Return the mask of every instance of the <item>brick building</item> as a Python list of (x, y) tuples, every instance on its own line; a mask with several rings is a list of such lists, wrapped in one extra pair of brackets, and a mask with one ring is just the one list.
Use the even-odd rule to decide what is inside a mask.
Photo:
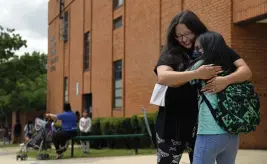
[[(267, 116), (267, 97), (267, 76), (264, 72), (267, 68), (266, 60), (267, 54), (267, 0), (152, 0), (49, 0), (49, 16), (48, 79), (48, 91), (47, 110), (56, 113), (62, 111), (64, 101), (69, 101), (74, 110), (91, 109), (93, 117), (120, 116), (130, 116), (141, 112), (141, 105), (153, 112), (158, 109), (154, 106), (148, 104), (156, 79), (153, 68), (159, 56), (161, 47), (165, 41), (166, 29), (172, 17), (182, 10), (189, 9), (197, 13), (209, 29), (222, 33), (228, 44), (232, 47), (247, 61), (253, 72), (253, 79), (262, 102), (262, 118)], [(255, 133), (242, 137), (241, 144), (242, 148), (267, 148), (267, 142), (264, 142), (267, 132), (267, 120), (263, 118), (261, 124)]]

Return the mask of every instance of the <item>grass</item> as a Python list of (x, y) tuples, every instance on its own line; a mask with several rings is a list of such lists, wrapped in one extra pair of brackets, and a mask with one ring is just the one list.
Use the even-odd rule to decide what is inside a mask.
[(1, 141), (0, 143), (0, 148), (4, 148), (13, 147), (19, 147), (19, 144), (3, 144)]
[[(95, 157), (104, 157), (123, 156), (133, 156), (135, 155), (134, 150), (128, 149), (90, 149), (89, 154), (85, 154), (83, 153), (81, 148), (75, 148), (74, 155), (73, 159), (74, 158), (78, 158)], [(157, 150), (153, 149), (138, 149), (138, 155), (146, 155), (155, 154)], [(50, 150), (46, 153), (48, 153), (52, 159), (56, 156), (56, 154), (55, 150)], [(69, 148), (64, 154), (64, 157), (62, 158), (71, 158), (71, 153)], [(37, 153), (37, 151), (30, 151), (28, 154), (29, 157), (34, 158), (36, 157)]]

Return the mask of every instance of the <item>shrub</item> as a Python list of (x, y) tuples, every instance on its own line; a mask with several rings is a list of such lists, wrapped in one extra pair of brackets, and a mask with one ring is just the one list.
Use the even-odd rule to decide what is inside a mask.
[[(135, 115), (131, 117), (126, 117), (116, 118), (112, 117), (108, 118), (100, 118), (93, 120), (92, 129), (92, 135), (98, 135), (103, 134), (101, 135), (120, 134), (137, 134), (142, 133), (146, 134), (146, 136), (138, 140), (139, 147), (144, 148), (150, 148), (155, 146), (152, 144), (147, 131), (143, 115)], [(91, 147), (97, 148), (101, 148), (105, 147), (110, 148), (130, 148), (136, 145), (136, 139), (111, 139), (109, 140), (104, 140), (100, 141), (96, 140), (97, 141), (92, 141)], [(154, 128), (156, 120), (157, 112), (153, 113), (150, 113), (147, 115), (150, 128), (153, 135), (153, 141), (155, 137), (154, 132), (155, 134)]]
[[(137, 140), (135, 139), (116, 139), (100, 140), (96, 140), (90, 141), (90, 147), (95, 148), (128, 148), (126, 149), (132, 148), (138, 143), (139, 148), (150, 148), (155, 146), (154, 142), (155, 140), (155, 131), (154, 129), (156, 120), (157, 112), (153, 112), (155, 113), (148, 113), (147, 116), (150, 129), (152, 133), (153, 143), (151, 141), (147, 131), (146, 126), (143, 115), (135, 115), (131, 117), (123, 117), (117, 118), (113, 117), (103, 118), (97, 118), (92, 121), (91, 134), (92, 135), (100, 135), (123, 134), (138, 134), (142, 133), (147, 135)], [(58, 128), (61, 125), (57, 124)]]

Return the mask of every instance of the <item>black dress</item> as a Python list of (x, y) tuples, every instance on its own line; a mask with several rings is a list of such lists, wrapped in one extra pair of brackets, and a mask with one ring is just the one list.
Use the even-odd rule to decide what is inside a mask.
[[(157, 141), (158, 155), (158, 164), (169, 164), (174, 161), (179, 163), (181, 157), (183, 152), (187, 149), (190, 154), (190, 161), (193, 157), (193, 150), (195, 141), (195, 137), (194, 133), (197, 121), (198, 109), (197, 96), (197, 92), (196, 88), (192, 86), (188, 83), (187, 83), (179, 87), (168, 87), (165, 97), (165, 107), (161, 107), (160, 106), (155, 128)], [(183, 54), (183, 55), (179, 57), (174, 55), (162, 54), (159, 59), (154, 71), (157, 74), (156, 70), (158, 66), (164, 65), (172, 67), (174, 71), (183, 71), (190, 65), (191, 59), (187, 54)]]

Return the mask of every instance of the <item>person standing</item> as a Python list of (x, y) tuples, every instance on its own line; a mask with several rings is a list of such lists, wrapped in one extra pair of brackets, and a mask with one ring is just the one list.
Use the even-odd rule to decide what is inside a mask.
[(13, 134), (14, 136), (13, 143), (16, 144), (20, 142), (20, 140), (22, 129), (21, 125), (19, 120), (16, 120), (16, 124), (14, 125)]
[[(217, 164), (234, 164), (238, 150), (239, 146), (239, 135), (237, 134), (228, 133), (224, 128), (219, 125), (215, 118), (212, 114), (211, 110), (216, 109), (217, 113), (221, 113), (220, 108), (219, 102), (223, 101), (223, 104), (227, 104), (227, 101), (231, 101), (232, 106), (229, 110), (230, 112), (232, 107), (232, 110), (239, 111), (240, 108), (235, 107), (233, 102), (231, 99), (227, 100), (227, 99), (222, 100), (218, 99), (219, 94), (213, 93), (212, 89), (207, 89), (199, 92), (198, 106), (199, 108), (198, 127), (197, 136), (195, 147), (194, 158), (194, 164), (215, 164), (215, 160)], [(202, 34), (196, 39), (195, 46), (195, 51), (202, 55), (200, 56), (188, 70), (193, 70), (197, 68), (203, 64), (213, 64), (222, 66), (225, 76), (219, 77), (230, 83), (231, 79), (228, 75), (232, 72), (235, 72), (236, 70), (241, 68), (245, 70), (243, 74), (239, 75), (239, 80), (235, 82), (240, 83), (249, 80), (252, 75), (250, 69), (244, 60), (232, 49), (227, 45), (222, 35), (216, 32), (208, 32), (203, 34)], [(201, 80), (190, 81), (191, 85), (196, 85), (200, 88), (206, 87), (206, 82)], [(222, 113), (223, 117), (221, 118), (227, 118), (228, 122), (234, 122), (231, 118), (225, 117)], [(253, 108), (250, 102), (245, 105)], [(236, 93), (229, 93), (236, 90), (232, 91), (226, 93), (230, 95)], [(242, 98), (238, 97), (237, 99), (242, 102)], [(244, 96), (249, 98), (249, 94)], [(229, 128), (230, 128), (232, 124), (228, 124)], [(231, 86), (234, 88), (236, 86)], [(242, 91), (240, 91), (241, 96)]]
[(225, 81), (217, 75), (221, 73), (222, 69), (221, 66), (203, 65), (197, 69), (190, 71), (186, 70), (197, 57), (198, 54), (194, 53), (194, 46), (196, 38), (200, 35), (208, 31), (207, 27), (203, 24), (196, 14), (189, 10), (185, 10), (174, 17), (168, 27), (166, 43), (155, 67), (154, 71), (158, 78), (158, 83), (164, 85), (168, 86), (165, 97), (165, 107), (160, 107), (157, 118), (155, 127), (157, 142), (157, 160), (158, 164), (162, 164), (179, 163), (183, 153), (186, 149), (189, 154), (190, 162), (193, 163), (194, 146), (196, 139), (198, 108), (197, 88), (190, 85), (189, 81), (196, 79), (207, 80), (211, 79), (203, 89), (204, 90), (212, 90), (213, 94), (219, 92), (227, 86), (234, 83), (239, 80), (242, 75), (247, 72), (242, 66), (234, 73), (229, 75), (229, 81)]
[(158, 83), (164, 85), (168, 86), (165, 97), (165, 107), (159, 107), (159, 111), (156, 122), (157, 155), (158, 156), (157, 160), (158, 164), (162, 164), (179, 163), (183, 153), (186, 149), (188, 151), (191, 164), (193, 160), (193, 153), (195, 141), (195, 133), (197, 121), (198, 108), (197, 99), (197, 89), (189, 84), (189, 81), (193, 79), (209, 79), (215, 76), (221, 71), (220, 67), (207, 65), (200, 68), (195, 71), (185, 71), (194, 59), (193, 55), (194, 41), (199, 34), (207, 32), (207, 28), (193, 12), (189, 11), (183, 11), (175, 16), (172, 20), (168, 28), (167, 37), (167, 41), (159, 58), (154, 71), (158, 77)]
[[(83, 117), (80, 119), (79, 124), (79, 128), (82, 136), (86, 136), (90, 135), (91, 128), (92, 122), (90, 116), (89, 118), (89, 114), (87, 110), (86, 109), (83, 113)], [(88, 154), (90, 145), (90, 142), (88, 141), (81, 141), (82, 148), (84, 153), (87, 154)]]

